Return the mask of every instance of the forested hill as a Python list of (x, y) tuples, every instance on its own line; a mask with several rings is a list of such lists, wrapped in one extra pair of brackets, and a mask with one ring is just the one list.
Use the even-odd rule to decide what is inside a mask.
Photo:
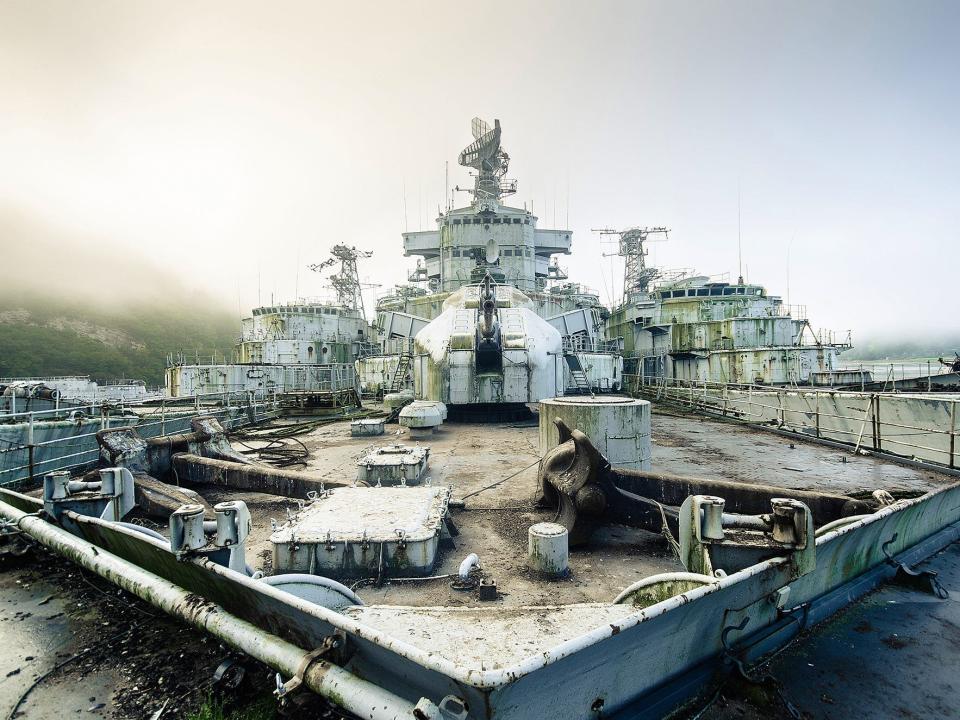
[(164, 303), (117, 303), (112, 307), (81, 301), (20, 296), (0, 296), (0, 377), (73, 374), (89, 375), (96, 380), (123, 378), (143, 379), (149, 386), (162, 384), (166, 357), (171, 352), (183, 351), (192, 359), (196, 353), (209, 360), (213, 352), (228, 358), (238, 335), (240, 322), (237, 316), (208, 303), (189, 304), (175, 297)]
[(51, 225), (44, 216), (0, 205), (0, 266), (5, 272), (0, 288), (0, 377), (79, 374), (98, 380), (125, 378), (144, 380), (148, 385), (162, 385), (167, 353), (182, 351), (190, 358), (197, 352), (208, 360), (213, 350), (228, 357), (241, 329), (237, 309), (204, 289), (194, 277), (176, 267), (152, 263), (137, 253), (138, 237), (106, 237), (83, 226)]

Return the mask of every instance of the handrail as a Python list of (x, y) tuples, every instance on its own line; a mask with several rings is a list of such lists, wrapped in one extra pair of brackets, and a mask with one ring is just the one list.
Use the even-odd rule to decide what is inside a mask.
[(843, 442), (867, 451), (883, 452), (942, 466), (950, 470), (958, 468), (958, 436), (960, 432), (960, 394), (863, 393), (858, 391), (803, 387), (783, 387), (727, 384), (702, 381), (685, 381), (659, 376), (624, 374), (625, 387), (630, 393), (673, 402), (698, 411), (746, 422), (768, 424), (815, 438)]

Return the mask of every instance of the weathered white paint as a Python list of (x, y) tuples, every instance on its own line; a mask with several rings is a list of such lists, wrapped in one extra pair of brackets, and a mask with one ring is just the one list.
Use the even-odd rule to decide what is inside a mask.
[(559, 577), (565, 575), (568, 571), (568, 560), (569, 534), (566, 528), (561, 524), (544, 522), (532, 525), (528, 530), (528, 544), (527, 563), (531, 570), (549, 577)]
[[(358, 382), (361, 392), (366, 395), (375, 395), (390, 388), (400, 362), (400, 355), (375, 355), (357, 359), (354, 364)], [(403, 385), (411, 384), (408, 379), (404, 378)]]
[(602, 395), (594, 397), (578, 396), (568, 396), (543, 400), (540, 404), (539, 428), (540, 450), (542, 455), (558, 445), (559, 437), (553, 419), (560, 418), (570, 429), (578, 429), (586, 435), (597, 449), (615, 466), (643, 470), (651, 468), (651, 423), (649, 402), (621, 396)]
[(526, 403), (557, 395), (562, 389), (562, 340), (558, 331), (528, 307), (533, 303), (516, 288), (497, 287), (497, 316), (500, 326), (503, 363), (501, 372), (477, 372), (475, 345), (477, 336), (478, 306), (477, 287), (466, 287), (451, 295), (444, 304), (444, 311), (416, 336), (414, 344), (414, 386), (418, 399), (441, 401), (448, 404), (501, 403)]
[(166, 369), (167, 389), (171, 397), (179, 397), (215, 393), (253, 391), (278, 392), (305, 391), (329, 391), (347, 389), (355, 386), (355, 370), (352, 363), (326, 365), (243, 365), (237, 364), (215, 365), (178, 365)]
[(395, 568), (394, 574), (423, 574), (431, 571), (436, 560), (442, 522), (446, 514), (450, 491), (448, 487), (352, 487), (332, 489), (275, 531), (270, 538), (273, 549), (273, 566), (276, 571), (342, 576), (363, 576), (378, 572), (381, 565)]
[(397, 485), (418, 484), (427, 467), (429, 455), (429, 448), (421, 446), (407, 446), (400, 444), (395, 444), (373, 448), (357, 461), (358, 471), (357, 479), (369, 485)]

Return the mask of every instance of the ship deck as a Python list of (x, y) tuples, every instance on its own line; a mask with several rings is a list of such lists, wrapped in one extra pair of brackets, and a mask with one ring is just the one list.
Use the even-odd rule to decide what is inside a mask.
[[(343, 610), (344, 622), (354, 622), (400, 646), (467, 674), (513, 672), (534, 658), (538, 663), (562, 646), (596, 632), (610, 634), (582, 649), (583, 674), (592, 672), (599, 652), (606, 663), (624, 662), (642, 675), (651, 669), (623, 659), (623, 649), (610, 648), (630, 634), (639, 647), (665, 642), (664, 631), (681, 654), (695, 647), (679, 639), (689, 620), (677, 615), (677, 625), (637, 624), (637, 609), (629, 604), (611, 604), (622, 589), (646, 575), (682, 569), (662, 535), (612, 524), (595, 533), (589, 546), (571, 550), (569, 578), (552, 581), (536, 578), (526, 568), (526, 532), (529, 525), (553, 516), (532, 506), (540, 453), (537, 424), (491, 425), (449, 423), (423, 443), (432, 449), (428, 474), (431, 484), (448, 486), (465, 507), (451, 510), (460, 531), (455, 549), (442, 551), (435, 573), (454, 575), (462, 559), (473, 551), (480, 556), (484, 574), (496, 580), (501, 598), (483, 603), (474, 593), (454, 591), (448, 578), (406, 580), (389, 578), (380, 588), (368, 581), (349, 581), (366, 605)], [(911, 497), (956, 484), (952, 475), (783, 436), (751, 427), (654, 410), (652, 425), (654, 471), (859, 496), (881, 488), (901, 497)], [(892, 614), (885, 604), (921, 602), (899, 590), (886, 589), (827, 623), (828, 630), (812, 629), (813, 641), (788, 648), (771, 666), (778, 678), (816, 677), (827, 685), (823, 693), (799, 704), (814, 717), (823, 705), (854, 708), (856, 689), (845, 679), (844, 654), (833, 647), (838, 633), (846, 645), (863, 649), (869, 656), (855, 675), (871, 688), (883, 687), (883, 675), (898, 670), (897, 656), (927, 641), (938, 647), (937, 627), (951, 628), (955, 613), (948, 606), (937, 610), (936, 622), (922, 624), (914, 613)], [(350, 482), (356, 475), (356, 461), (372, 446), (395, 442), (414, 443), (397, 425), (389, 425), (385, 437), (352, 438), (348, 421), (337, 421), (298, 436), (309, 451), (307, 470), (320, 478)], [(252, 514), (253, 532), (247, 541), (247, 561), (255, 568), (271, 574), (271, 519), (281, 521), (298, 508), (296, 499), (208, 485), (194, 486), (210, 503), (244, 499)], [(713, 695), (712, 717), (768, 717), (780, 715), (778, 708), (766, 707), (761, 715), (750, 715), (750, 704)], [(726, 601), (718, 594), (702, 598), (697, 610), (716, 623)], [(375, 651), (368, 657), (360, 651), (357, 672), (381, 672)], [(933, 668), (923, 687), (942, 691), (949, 678)], [(802, 701), (804, 688), (788, 681), (783, 687), (791, 700)], [(845, 553), (855, 556), (859, 540), (851, 532)], [(603, 692), (616, 690), (617, 684), (606, 677)], [(947, 574), (948, 589), (955, 590), (955, 575)], [(928, 708), (916, 692), (910, 702)], [(544, 672), (561, 672), (561, 661)], [(935, 500), (929, 514), (938, 513)]]
[[(527, 529), (531, 524), (553, 519), (553, 512), (532, 507), (540, 455), (536, 422), (512, 425), (447, 423), (421, 443), (430, 447), (429, 482), (451, 486), (453, 500), (465, 500), (465, 508), (450, 510), (460, 534), (455, 540), (456, 549), (442, 551), (434, 575), (454, 575), (466, 554), (478, 553), (484, 574), (497, 582), (501, 606), (556, 605), (612, 601), (622, 589), (646, 575), (683, 570), (662, 535), (624, 526), (608, 525), (596, 532), (588, 546), (570, 551), (570, 575), (563, 580), (545, 581), (532, 575), (526, 567)], [(899, 497), (911, 497), (954, 483), (957, 479), (934, 470), (920, 469), (730, 423), (655, 412), (652, 423), (654, 471), (859, 496), (881, 488)], [(347, 420), (323, 426), (299, 437), (310, 453), (306, 470), (326, 479), (348, 481), (356, 477), (356, 460), (373, 446), (397, 442), (415, 444), (398, 425), (387, 425), (387, 435), (374, 438), (351, 437)], [(389, 580), (378, 588), (368, 581), (346, 581), (367, 604), (418, 606), (465, 606), (481, 604), (473, 594), (452, 589), (447, 578), (432, 580)], [(246, 501), (255, 525), (247, 543), (248, 563), (271, 574), (270, 519), (281, 521), (298, 508), (294, 501), (278, 496), (206, 486), (195, 487), (211, 503), (229, 499)]]

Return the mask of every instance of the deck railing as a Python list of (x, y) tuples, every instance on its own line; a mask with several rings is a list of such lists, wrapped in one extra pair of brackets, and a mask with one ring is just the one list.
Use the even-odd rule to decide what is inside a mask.
[(892, 388), (902, 380), (916, 378), (926, 379), (929, 390), (933, 384), (933, 377), (940, 374), (947, 374), (951, 372), (950, 367), (943, 364), (936, 359), (927, 359), (908, 362), (865, 361), (847, 361), (840, 370), (867, 371), (871, 373), (873, 381), (885, 383)]
[(581, 335), (566, 335), (562, 337), (562, 348), (565, 353), (591, 352), (600, 353), (605, 353), (622, 354), (623, 342), (622, 338), (617, 338), (609, 340)]
[(189, 430), (191, 419), (199, 415), (216, 417), (227, 430), (265, 420), (277, 415), (278, 401), (276, 393), (258, 391), (237, 393), (228, 392), (167, 399), (148, 404), (101, 403), (37, 411), (0, 414), (0, 486), (11, 485), (35, 479), (55, 470), (70, 470), (93, 464), (100, 455), (95, 434), (105, 428), (128, 426), (136, 428), (141, 437), (147, 438)]
[(788, 388), (689, 381), (639, 375), (624, 375), (625, 387), (633, 395), (680, 404), (697, 411), (750, 423), (768, 425), (820, 439), (843, 443), (855, 449), (887, 453), (905, 458), (939, 465), (952, 470), (957, 469), (960, 462), (957, 438), (960, 433), (960, 394), (870, 393), (821, 389)]

